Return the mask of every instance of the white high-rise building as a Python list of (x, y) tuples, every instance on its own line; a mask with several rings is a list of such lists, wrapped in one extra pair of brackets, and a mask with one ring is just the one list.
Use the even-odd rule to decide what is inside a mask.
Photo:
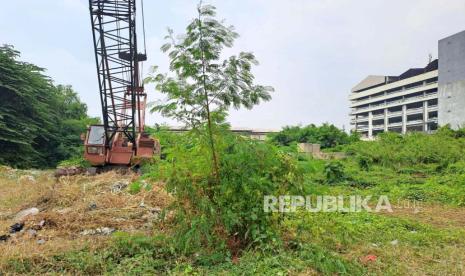
[(439, 41), (439, 59), (432, 61), (423, 68), (412, 68), (397, 76), (368, 76), (353, 88), (350, 93), (351, 119), (352, 130), (361, 133), (363, 138), (371, 139), (379, 133), (389, 131), (403, 133), (410, 131), (421, 131), (428, 132), (435, 131), (439, 125), (449, 125), (454, 128), (465, 126), (465, 31), (464, 31)]

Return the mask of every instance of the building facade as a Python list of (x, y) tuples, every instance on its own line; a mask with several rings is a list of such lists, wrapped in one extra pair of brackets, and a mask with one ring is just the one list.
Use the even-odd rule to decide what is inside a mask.
[(440, 126), (449, 124), (454, 128), (465, 126), (465, 31), (464, 31), (438, 41), (438, 59), (432, 61), (423, 68), (412, 68), (397, 76), (368, 76), (352, 89), (349, 97), (351, 110), (350, 117), (352, 130), (360, 133), (363, 138), (370, 139), (382, 132), (388, 131), (402, 133), (413, 131), (433, 132)]

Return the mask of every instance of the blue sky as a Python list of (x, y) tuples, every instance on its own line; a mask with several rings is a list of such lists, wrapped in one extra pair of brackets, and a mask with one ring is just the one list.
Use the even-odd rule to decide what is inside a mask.
[[(465, 0), (411, 0), (407, 1), (349, 0), (220, 0), (207, 2), (217, 6), (219, 17), (234, 25), (241, 36), (227, 53), (233, 54), (243, 50), (254, 52), (261, 64), (254, 70), (258, 83), (273, 86), (276, 90), (271, 101), (250, 110), (232, 111), (229, 120), (234, 127), (277, 128), (287, 125), (330, 122), (348, 128), (348, 95), (351, 88), (368, 74), (398, 75), (410, 67), (426, 66), (429, 52), (437, 58), (437, 40), (465, 29)], [(56, 83), (71, 84), (87, 104), (91, 115), (100, 116), (99, 98), (87, 0), (0, 0), (0, 44), (11, 44), (22, 52), (22, 59), (44, 67)], [(159, 49), (163, 42), (167, 27), (172, 27), (176, 33), (182, 33), (186, 25), (195, 14), (196, 0), (144, 0), (147, 36), (148, 60), (144, 66), (159, 65), (161, 71), (167, 71), (168, 58)], [(156, 114), (148, 114), (148, 123), (175, 123)], [(149, 100), (162, 99), (162, 95), (149, 86)]]

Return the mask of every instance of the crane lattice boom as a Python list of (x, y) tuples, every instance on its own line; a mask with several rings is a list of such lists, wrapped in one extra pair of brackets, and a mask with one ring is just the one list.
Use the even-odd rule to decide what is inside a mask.
[(98, 80), (102, 110), (103, 125), (90, 127), (85, 140), (86, 149), (85, 158), (95, 165), (110, 164), (129, 164), (134, 156), (143, 157), (152, 157), (156, 142), (144, 133), (145, 111), (147, 96), (141, 83), (140, 68), (139, 64), (147, 59), (146, 52), (140, 54), (137, 47), (136, 22), (136, 0), (89, 0), (89, 4)]

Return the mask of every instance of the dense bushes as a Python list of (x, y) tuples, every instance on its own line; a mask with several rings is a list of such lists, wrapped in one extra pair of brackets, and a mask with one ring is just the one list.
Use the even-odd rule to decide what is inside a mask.
[(87, 117), (86, 113), (87, 109), (85, 104), (81, 103), (75, 92), (68, 86), (54, 86), (49, 78), (43, 75), (43, 69), (29, 63), (18, 61), (19, 53), (10, 46), (2, 46), (0, 50), (0, 146), (0, 163), (15, 167), (52, 167), (62, 160), (67, 159), (79, 154), (80, 134), (84, 131), (87, 124), (96, 120)]
[(447, 165), (458, 161), (464, 158), (464, 153), (465, 140), (456, 138), (455, 132), (443, 130), (435, 134), (431, 135), (416, 132), (403, 135), (392, 133), (379, 134), (377, 141), (367, 142), (358, 142), (347, 146), (346, 150), (349, 154), (356, 155), (363, 160), (363, 169), (365, 169), (372, 163), (384, 166), (399, 168), (423, 164), (435, 164), (447, 167)]
[(209, 150), (208, 141), (202, 134), (194, 132), (183, 135), (173, 135), (177, 142), (171, 148), (165, 149), (166, 159), (158, 163), (148, 175), (166, 182), (168, 190), (173, 193), (176, 199), (174, 207), (176, 211), (176, 238), (183, 251), (190, 252), (202, 246), (210, 247), (227, 246), (232, 253), (248, 245), (261, 243), (276, 238), (276, 217), (269, 213), (265, 213), (263, 209), (263, 199), (265, 195), (277, 195), (299, 190), (302, 182), (302, 175), (293, 159), (277, 150), (274, 146), (237, 136), (223, 129), (223, 134), (217, 137), (217, 141), (220, 164), (220, 184), (217, 185), (211, 173), (211, 161), (208, 157)]
[(356, 134), (349, 135), (344, 131), (331, 124), (326, 123), (319, 127), (313, 124), (304, 127), (296, 126), (287, 126), (283, 128), (283, 130), (278, 133), (270, 135), (270, 141), (283, 146), (289, 146), (290, 144), (295, 142), (300, 143), (313, 143), (320, 144), (322, 148), (329, 148), (354, 142), (359, 140), (359, 136)]
[(342, 181), (346, 178), (345, 177), (344, 167), (342, 163), (337, 161), (332, 161), (334, 162), (329, 162), (325, 164), (324, 172), (326, 177), (326, 180), (328, 184), (334, 184)]
[(270, 214), (263, 213), (263, 196), (268, 195), (282, 195), (288, 193), (296, 192), (301, 189), (300, 184), (302, 179), (295, 162), (287, 155), (281, 153), (275, 148), (266, 144), (231, 135), (229, 135), (225, 144), (226, 147), (221, 160), (221, 172), (222, 184), (216, 192), (219, 206), (223, 211), (223, 219), (227, 232), (238, 236), (244, 242), (255, 242), (265, 240), (274, 234)]

